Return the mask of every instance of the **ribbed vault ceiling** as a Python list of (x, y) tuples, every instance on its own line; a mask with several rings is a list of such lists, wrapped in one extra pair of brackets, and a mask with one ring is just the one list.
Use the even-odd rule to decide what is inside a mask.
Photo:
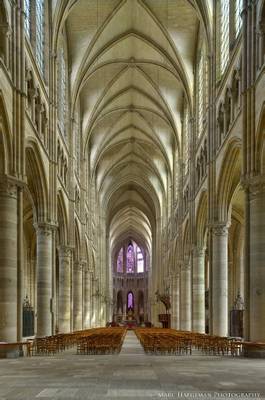
[(181, 137), (181, 116), (184, 98), (192, 108), (195, 54), (199, 25), (205, 18), (207, 1), (171, 0), (78, 0), (66, 2), (61, 8), (62, 23), (66, 28), (72, 99), (73, 108), (80, 106), (82, 117), (82, 131), (85, 142), (85, 153), (89, 155), (90, 167), (100, 202), (106, 212), (112, 249), (128, 237), (138, 239), (151, 252), (152, 237), (157, 219), (164, 213), (168, 204), (168, 189), (172, 186), (174, 155), (179, 152)]

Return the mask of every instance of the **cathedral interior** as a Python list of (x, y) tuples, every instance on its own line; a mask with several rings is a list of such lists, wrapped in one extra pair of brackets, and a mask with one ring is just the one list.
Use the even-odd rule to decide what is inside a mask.
[[(128, 349), (137, 338), (144, 342), (145, 329), (163, 329), (221, 338), (232, 338), (257, 345), (248, 346), (246, 366), (256, 372), (258, 386), (260, 372), (251, 357), (265, 358), (265, 26), (265, 0), (0, 0), (0, 357), (6, 351), (4, 345), (63, 335), (109, 327), (115, 329), (128, 329)], [(122, 398), (122, 393), (100, 391), (99, 398)], [(13, 366), (6, 360), (0, 360), (0, 370)], [(151, 397), (142, 389), (135, 398)], [(23, 399), (35, 398), (32, 393), (24, 393)], [(244, 387), (244, 378), (235, 388)], [(66, 355), (71, 364), (75, 356)], [(126, 352), (127, 364), (133, 363)], [(133, 328), (141, 332), (133, 336)], [(58, 393), (46, 396), (55, 399)]]

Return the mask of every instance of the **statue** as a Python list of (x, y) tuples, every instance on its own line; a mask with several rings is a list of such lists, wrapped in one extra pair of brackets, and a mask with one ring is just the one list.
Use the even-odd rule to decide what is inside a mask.
[(170, 298), (170, 296), (167, 290), (165, 294), (160, 294), (158, 290), (155, 292), (156, 298), (157, 296), (157, 301), (161, 301), (164, 305), (166, 309), (166, 314), (168, 314), (168, 312), (171, 307)]

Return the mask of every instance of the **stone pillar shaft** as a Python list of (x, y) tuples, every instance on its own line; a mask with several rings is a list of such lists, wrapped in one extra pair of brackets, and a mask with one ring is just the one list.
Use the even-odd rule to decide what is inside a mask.
[(192, 328), (194, 332), (198, 332), (205, 333), (205, 250), (202, 248), (196, 248), (193, 255), (193, 317)]
[(79, 261), (74, 263), (73, 285), (73, 327), (74, 331), (83, 329), (82, 328), (82, 265)]
[(191, 271), (190, 264), (186, 262), (181, 266), (181, 291), (180, 314), (180, 326), (181, 330), (191, 331)]
[(180, 324), (179, 317), (179, 302), (180, 298), (179, 293), (179, 275), (178, 273), (173, 276), (172, 289), (172, 306), (171, 304), (172, 310), (172, 328), (175, 329), (179, 329), (179, 322)]
[(37, 337), (48, 336), (52, 334), (52, 311), (51, 307), (52, 295), (52, 231), (53, 227), (48, 224), (36, 224), (37, 248)]
[(214, 226), (213, 231), (213, 254), (212, 277), (213, 284), (212, 289), (212, 318), (213, 334), (220, 336), (228, 336), (228, 227), (226, 223), (221, 223)]
[(58, 317), (59, 323), (59, 332), (66, 333), (71, 331), (71, 261), (72, 249), (66, 246), (61, 246), (59, 249), (59, 319)]
[(91, 327), (91, 313), (92, 309), (91, 298), (91, 272), (87, 269), (85, 272), (85, 311), (84, 326), (86, 329)]
[(249, 200), (250, 202), (250, 271), (250, 321), (250, 341), (265, 341), (265, 314), (264, 310), (265, 304), (265, 270), (264, 266), (265, 254), (265, 177), (251, 181)]
[(1, 341), (17, 341), (17, 187), (10, 182), (0, 183), (0, 244), (1, 242), (0, 251), (0, 335)]

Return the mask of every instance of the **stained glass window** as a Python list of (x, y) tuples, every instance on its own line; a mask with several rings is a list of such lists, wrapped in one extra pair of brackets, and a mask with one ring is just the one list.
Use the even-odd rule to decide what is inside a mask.
[(221, 39), (220, 52), (220, 66), (221, 74), (223, 73), (225, 69), (229, 59), (229, 4), (229, 0), (221, 0), (220, 9), (220, 35)]
[(118, 255), (117, 262), (117, 271), (118, 273), (122, 273), (123, 271), (123, 248), (121, 248)]
[(201, 54), (199, 62), (198, 73), (198, 136), (200, 136), (202, 132), (203, 126), (203, 86), (204, 82), (203, 81), (203, 54)]
[(30, 22), (31, 18), (31, 7), (30, 0), (26, 0), (24, 1), (25, 13), (25, 18), (24, 22), (25, 26), (25, 31), (28, 37), (30, 37), (30, 32), (31, 26)]
[(60, 130), (64, 137), (65, 135), (66, 137), (66, 119), (67, 115), (66, 90), (66, 71), (65, 58), (63, 46), (60, 49), (59, 53), (58, 70), (58, 121)]
[(185, 104), (184, 112), (183, 125), (183, 151), (184, 171), (185, 176), (188, 171), (189, 151), (189, 112), (187, 104)]
[(43, 0), (35, 0), (36, 2), (36, 59), (41, 71), (43, 71), (44, 59), (44, 4)]
[(127, 273), (133, 273), (134, 271), (134, 251), (133, 244), (130, 243), (128, 246), (127, 251), (126, 269)]
[(143, 273), (144, 271), (144, 262), (142, 250), (137, 246), (137, 272), (139, 273)]
[(241, 12), (242, 10), (243, 4), (243, 0), (236, 0), (235, 18), (235, 24), (236, 36), (238, 36), (241, 30), (242, 24)]
[(132, 308), (133, 309), (134, 307), (134, 303), (133, 294), (134, 293), (130, 292), (129, 291), (127, 301), (128, 309)]

